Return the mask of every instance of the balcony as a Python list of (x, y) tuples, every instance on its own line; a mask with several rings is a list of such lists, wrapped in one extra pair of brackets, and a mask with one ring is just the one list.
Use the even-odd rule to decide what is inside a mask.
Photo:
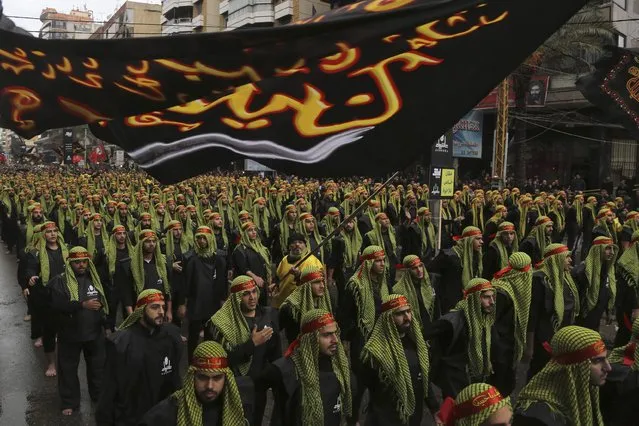
[(248, 25), (263, 24), (271, 24), (275, 23), (273, 7), (269, 4), (259, 4), (251, 7), (245, 7), (232, 13), (229, 13), (227, 26), (231, 28), (240, 28)]
[(194, 28), (193, 22), (191, 18), (182, 18), (169, 20), (162, 27), (162, 35), (173, 35), (183, 33), (188, 33), (193, 32)]
[(280, 3), (274, 6), (274, 19), (278, 20), (287, 16), (293, 16), (293, 8), (291, 0), (285, 0)]
[(169, 11), (176, 8), (181, 7), (192, 7), (192, 0), (163, 0), (162, 3), (162, 14), (166, 14)]
[(194, 28), (198, 28), (203, 26), (204, 24), (204, 18), (202, 14), (200, 14), (193, 18), (192, 23)]
[(224, 0), (220, 2), (219, 7), (219, 13), (222, 14), (228, 13), (229, 7), (229, 0)]

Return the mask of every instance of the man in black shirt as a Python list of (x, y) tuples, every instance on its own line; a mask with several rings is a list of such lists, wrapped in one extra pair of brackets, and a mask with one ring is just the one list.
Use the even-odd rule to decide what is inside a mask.
[(106, 348), (107, 359), (101, 393), (96, 411), (96, 421), (99, 426), (134, 426), (150, 408), (176, 391), (180, 386), (179, 366), (182, 353), (182, 341), (179, 329), (173, 324), (167, 322), (165, 316), (166, 308), (163, 292), (153, 289), (146, 289), (139, 294), (133, 313), (123, 322), (119, 330), (108, 338)]
[(84, 355), (86, 364), (89, 393), (92, 401), (98, 401), (105, 357), (105, 352), (103, 328), (105, 317), (108, 312), (108, 305), (100, 279), (87, 251), (82, 247), (75, 247), (70, 250), (64, 273), (52, 278), (48, 285), (51, 289), (51, 305), (58, 318), (58, 389), (62, 404), (62, 414), (68, 416), (79, 409), (80, 401), (80, 384), (78, 378), (78, 368), (81, 351)]
[(253, 387), (251, 381), (244, 378), (235, 378), (229, 366), (228, 356), (226, 352), (217, 342), (207, 341), (200, 344), (195, 350), (193, 359), (184, 379), (182, 389), (165, 399), (150, 410), (144, 417), (138, 426), (200, 425), (205, 426), (232, 425), (241, 425), (248, 424), (252, 416)]
[[(276, 310), (270, 307), (258, 306), (259, 289), (252, 277), (241, 275), (232, 280), (229, 297), (222, 306), (211, 318), (211, 325), (208, 331), (210, 337), (222, 344), (229, 354), (230, 366), (236, 376), (249, 376), (256, 382), (263, 373), (268, 364), (281, 357), (281, 347)], [(261, 424), (266, 404), (266, 388), (257, 385), (255, 392), (255, 410), (253, 424)]]
[(197, 345), (200, 334), (206, 321), (218, 311), (227, 296), (227, 287), (225, 264), (224, 259), (216, 254), (213, 231), (208, 226), (199, 226), (195, 234), (195, 253), (190, 258), (186, 268), (185, 277), (185, 299), (179, 310), (181, 316), (187, 315), (189, 321), (188, 344), (188, 354), (190, 360)]
[(339, 328), (331, 313), (320, 309), (313, 309), (302, 315), (300, 335), (289, 348), (284, 356), (268, 367), (264, 377), (274, 392), (275, 404), (275, 412), (273, 418), (278, 420), (282, 426), (302, 426), (316, 424), (328, 426), (339, 426), (345, 418), (349, 424), (355, 424), (355, 419), (352, 415), (352, 403), (356, 386), (339, 335)]
[(23, 293), (34, 300), (33, 321), (33, 326), (40, 329), (42, 337), (40, 341), (36, 340), (35, 347), (43, 346), (48, 365), (45, 375), (50, 378), (57, 375), (55, 363), (55, 337), (56, 333), (54, 325), (51, 320), (50, 303), (50, 290), (47, 285), (50, 279), (65, 271), (65, 262), (68, 252), (55, 222), (47, 221), (42, 226), (42, 231), (44, 235), (44, 242), (40, 243), (38, 248), (31, 251), (27, 258), (26, 275), (27, 279), (24, 285)]
[(133, 301), (143, 290), (154, 289), (163, 291), (167, 307), (166, 316), (168, 322), (172, 322), (172, 312), (171, 289), (168, 279), (168, 272), (165, 256), (161, 253), (156, 232), (149, 229), (144, 229), (140, 233), (132, 256), (119, 262), (117, 266), (114, 279), (119, 290), (123, 303), (128, 314), (133, 313)]

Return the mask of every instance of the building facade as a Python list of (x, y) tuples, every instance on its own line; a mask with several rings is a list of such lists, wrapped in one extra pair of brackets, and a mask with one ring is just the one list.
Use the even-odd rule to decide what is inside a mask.
[(68, 13), (59, 13), (55, 8), (44, 8), (40, 16), (40, 20), (42, 23), (39, 34), (39, 38), (48, 39), (88, 39), (95, 31), (100, 26), (94, 20), (92, 11), (75, 9)]
[(131, 1), (125, 1), (123, 5), (102, 25), (91, 35), (90, 39), (108, 39), (127, 38), (150, 37), (161, 35), (162, 6), (158, 4), (153, 4)]

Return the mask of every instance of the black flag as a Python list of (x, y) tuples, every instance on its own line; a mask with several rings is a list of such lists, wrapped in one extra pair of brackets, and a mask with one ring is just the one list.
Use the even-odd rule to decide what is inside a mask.
[(174, 182), (247, 157), (278, 170), (302, 175), (329, 176), (361, 174), (378, 175), (407, 166), (422, 154), (429, 155), (431, 144), (453, 125), (584, 4), (586, 0), (485, 1), (371, 0), (354, 3), (289, 26), (149, 39), (44, 41), (2, 31), (0, 40), (0, 124), (28, 137), (49, 128), (89, 123), (95, 136), (124, 148), (136, 162), (161, 181)]

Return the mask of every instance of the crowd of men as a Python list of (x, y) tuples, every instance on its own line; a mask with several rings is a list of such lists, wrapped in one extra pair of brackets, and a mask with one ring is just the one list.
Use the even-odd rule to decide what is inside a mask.
[[(433, 220), (427, 184), (396, 181), (385, 187), (371, 179), (315, 180), (218, 175), (205, 175), (165, 187), (139, 172), (108, 172), (94, 175), (22, 172), (0, 174), (0, 209), (2, 240), (18, 260), (17, 280), (26, 301), (34, 346), (46, 354), (45, 376), (57, 377), (62, 415), (73, 415), (80, 407), (79, 359), (85, 357), (88, 387), (98, 425), (264, 425), (330, 425), (420, 425), (428, 411), (439, 425), (629, 425), (639, 417), (635, 400), (639, 392), (639, 214), (622, 197), (611, 202), (578, 193), (521, 193), (518, 189), (486, 190), (464, 186), (441, 205), (441, 230)], [(604, 321), (619, 326), (614, 342), (604, 342), (598, 328)], [(526, 383), (517, 383), (517, 366), (530, 362)], [(189, 361), (185, 376), (179, 374), (182, 356)], [(364, 209), (339, 227), (363, 203)], [(275, 404), (266, 404), (270, 388)], [(515, 401), (509, 396), (523, 385)]]

